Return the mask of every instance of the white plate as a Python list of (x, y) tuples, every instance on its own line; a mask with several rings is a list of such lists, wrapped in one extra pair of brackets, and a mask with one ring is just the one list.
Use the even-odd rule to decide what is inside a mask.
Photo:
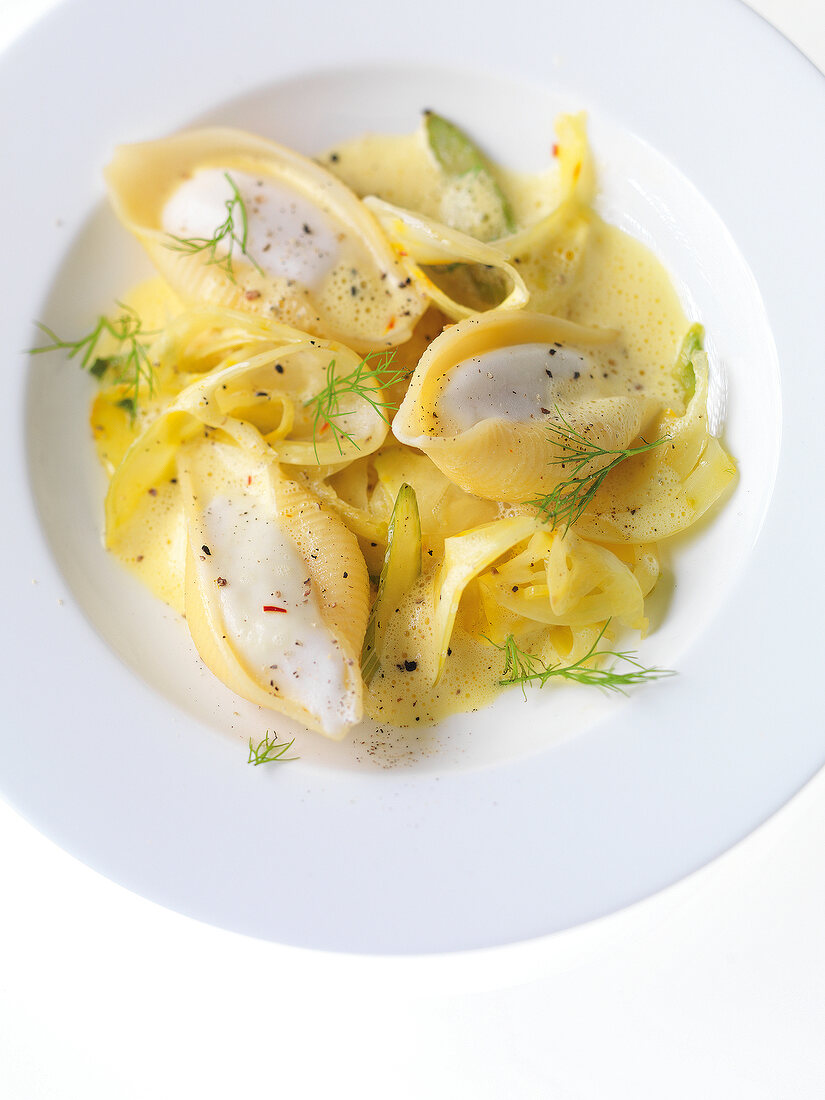
[[(614, 911), (699, 867), (755, 827), (806, 781), (825, 760), (825, 732), (819, 706), (823, 444), (824, 157), (816, 138), (825, 131), (825, 83), (784, 39), (738, 3), (701, 0), (680, 12), (655, 0), (585, 1), (555, 12), (544, 3), (452, 5), (426, 0), (410, 10), (373, 2), (325, 7), (322, 19), (271, 0), (250, 0), (228, 21), (225, 8), (184, 0), (145, 4), (114, 47), (105, 0), (80, 0), (48, 17), (1, 60), (0, 100), (16, 107), (0, 121), (7, 266), (0, 333), (7, 351), (1, 441), (8, 520), (0, 551), (5, 590), (0, 782), (5, 796), (46, 833), (101, 872), (156, 901), (213, 923), (285, 943), (360, 952), (432, 952), (487, 946), (541, 935)], [(410, 742), (365, 728), (344, 747), (299, 734), (297, 763), (248, 768), (245, 739), (288, 724), (233, 699), (199, 667), (181, 624), (135, 585), (99, 548), (102, 482), (85, 428), (89, 384), (74, 364), (17, 353), (34, 342), (33, 319), (77, 333), (141, 272), (144, 262), (102, 203), (101, 167), (118, 141), (149, 138), (198, 121), (229, 121), (311, 152), (364, 129), (411, 129), (429, 105), (470, 126), (497, 158), (518, 168), (545, 165), (558, 109), (588, 109), (607, 215), (647, 240), (669, 265), (688, 311), (708, 325), (718, 412), (727, 387), (726, 442), (740, 463), (741, 479), (725, 508), (673, 554), (672, 577), (654, 603), (661, 625), (642, 646), (645, 661), (679, 668), (679, 676), (613, 700), (572, 688), (523, 699), (517, 692)]]

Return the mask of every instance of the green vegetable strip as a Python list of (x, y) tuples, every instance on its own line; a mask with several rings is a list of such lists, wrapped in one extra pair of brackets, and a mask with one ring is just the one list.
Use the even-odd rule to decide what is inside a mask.
[(378, 592), (366, 630), (362, 652), (361, 665), (364, 680), (368, 685), (380, 665), (379, 656), (387, 623), (403, 596), (414, 585), (421, 573), (422, 549), (420, 518), (415, 493), (412, 487), (405, 483), (399, 488), (388, 529), (388, 545), (379, 582)]
[(455, 125), (437, 114), (427, 111), (425, 115), (425, 124), (430, 147), (440, 166), (448, 176), (458, 177), (472, 171), (486, 170), (486, 165), (480, 151), (468, 137)]
[(690, 400), (695, 392), (695, 374), (692, 362), (693, 355), (698, 351), (703, 351), (704, 329), (701, 324), (695, 323), (688, 330), (683, 340), (674, 368), (675, 377), (685, 393), (686, 400)]
[(493, 191), (499, 199), (501, 215), (508, 232), (515, 232), (515, 223), (510, 206), (500, 188), (493, 179), (482, 153), (466, 134), (452, 123), (428, 110), (425, 114), (425, 125), (428, 143), (437, 163), (448, 177), (457, 178), (472, 173), (485, 175), (489, 180)]

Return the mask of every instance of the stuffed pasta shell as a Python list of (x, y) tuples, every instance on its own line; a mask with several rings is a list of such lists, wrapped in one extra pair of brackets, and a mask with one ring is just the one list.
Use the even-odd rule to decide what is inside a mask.
[(426, 300), (409, 280), (371, 214), (347, 187), (316, 163), (274, 143), (238, 130), (211, 129), (188, 132), (157, 141), (120, 147), (105, 172), (115, 210), (126, 227), (141, 241), (160, 273), (183, 299), (250, 311), (364, 350), (405, 342), (425, 308)]
[(307, 490), (282, 474), (274, 461), (212, 439), (184, 449), (177, 463), (186, 526), (185, 611), (191, 636), (206, 666), (237, 694), (264, 707), (279, 711), (332, 738), (340, 738), (362, 718), (362, 687), (359, 659), (369, 608), (369, 588), (366, 567), (355, 536)]
[(565, 425), (586, 436), (599, 452), (587, 466), (592, 473), (610, 461), (609, 452), (626, 447), (639, 435), (656, 411), (656, 401), (633, 387), (619, 369), (617, 359), (627, 356), (615, 331), (589, 328), (539, 314), (495, 311), (449, 327), (429, 348), (421, 360), (393, 424), (393, 433), (401, 443), (421, 449), (449, 478), (466, 491), (485, 498), (519, 503), (547, 492), (566, 477), (569, 453), (554, 430)]

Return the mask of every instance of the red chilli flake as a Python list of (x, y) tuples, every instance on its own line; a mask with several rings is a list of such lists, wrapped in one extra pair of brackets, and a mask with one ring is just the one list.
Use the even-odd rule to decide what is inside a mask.
[(552, 155), (553, 157), (557, 157), (559, 153), (559, 147), (557, 143), (554, 143), (552, 147)]
[(272, 612), (287, 613), (287, 609), (280, 607), (272, 605), (263, 605), (263, 612)]
[(247, 486), (250, 486), (252, 483), (252, 476), (250, 475), (248, 475), (247, 482)]

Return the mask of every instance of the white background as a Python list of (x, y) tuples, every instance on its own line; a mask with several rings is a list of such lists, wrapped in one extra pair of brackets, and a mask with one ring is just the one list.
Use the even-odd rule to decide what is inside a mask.
[[(466, 1098), (552, 1098), (586, 1100), (825, 1098), (825, 773), (762, 829), (719, 861), (668, 892), (598, 924), (529, 945), (443, 959), (393, 960), (336, 957), (247, 940), (174, 915), (109, 883), (56, 848), (0, 803), (0, 1093), (7, 1100), (253, 1097)], [(821, 0), (754, 0), (753, 4), (825, 70), (825, 3)], [(54, 0), (0, 0), (0, 47), (53, 4)]]

